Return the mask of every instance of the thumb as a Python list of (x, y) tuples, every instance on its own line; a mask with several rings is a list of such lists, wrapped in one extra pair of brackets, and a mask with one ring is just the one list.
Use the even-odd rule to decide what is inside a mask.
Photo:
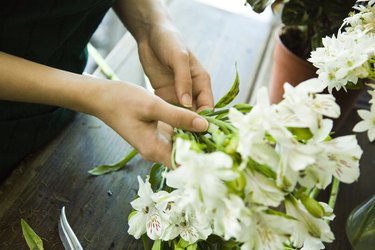
[(194, 112), (180, 107), (174, 106), (160, 99), (160, 103), (158, 101), (155, 107), (154, 112), (150, 119), (165, 122), (173, 127), (191, 131), (196, 132), (205, 132), (208, 128), (208, 121)]

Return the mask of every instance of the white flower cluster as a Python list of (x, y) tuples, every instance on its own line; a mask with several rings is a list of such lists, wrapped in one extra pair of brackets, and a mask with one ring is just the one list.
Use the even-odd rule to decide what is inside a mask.
[(371, 96), (370, 103), (370, 110), (368, 110), (362, 109), (357, 111), (359, 115), (362, 119), (362, 121), (358, 122), (353, 129), (354, 132), (363, 132), (367, 131), (367, 134), (370, 141), (374, 141), (375, 139), (375, 85), (373, 84), (369, 84), (367, 85), (373, 89), (368, 91)]
[(210, 235), (216, 235), (226, 241), (236, 241), (236, 249), (261, 250), (267, 249), (272, 250), (282, 249), (286, 246), (305, 249), (324, 249), (323, 242), (332, 242), (335, 238), (326, 220), (333, 220), (333, 210), (325, 203), (317, 201), (309, 195), (309, 191), (326, 188), (332, 181), (333, 177), (348, 184), (358, 179), (359, 173), (359, 161), (362, 151), (353, 135), (329, 139), (333, 121), (324, 117), (338, 118), (340, 111), (331, 94), (317, 94), (326, 87), (317, 79), (311, 79), (295, 87), (285, 83), (284, 101), (270, 106), (266, 89), (261, 89), (257, 97), (257, 102), (247, 114), (233, 108), (229, 109), (228, 120), (223, 121), (228, 128), (229, 133), (225, 133), (211, 124), (211, 140), (217, 145), (217, 149), (209, 152), (193, 139), (188, 140), (184, 137), (177, 137), (175, 144), (176, 149), (175, 160), (179, 167), (164, 174), (168, 189), (154, 192), (148, 180), (144, 181), (139, 177), (139, 186), (138, 197), (131, 204), (135, 211), (129, 219), (129, 233), (137, 239), (146, 233), (148, 237), (154, 240), (170, 241), (178, 237), (189, 244), (205, 241)]
[[(358, 13), (351, 13), (343, 22), (342, 27), (336, 36), (326, 37), (322, 40), (324, 47), (318, 48), (311, 53), (311, 57), (308, 59), (314, 66), (318, 68), (317, 72), (321, 80), (328, 86), (330, 93), (334, 87), (337, 91), (343, 88), (346, 90), (348, 84), (356, 85), (359, 79), (375, 79), (375, 1), (371, 0), (365, 5), (358, 4), (355, 8)], [(363, 0), (358, 2), (364, 2)]]

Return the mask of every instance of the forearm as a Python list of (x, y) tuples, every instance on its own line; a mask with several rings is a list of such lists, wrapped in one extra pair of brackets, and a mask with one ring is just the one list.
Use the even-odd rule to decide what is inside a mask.
[(117, 0), (113, 8), (118, 16), (125, 26), (132, 34), (138, 42), (142, 40), (151, 28), (156, 25), (162, 25), (168, 28), (174, 29), (174, 26), (172, 25), (164, 3), (160, 0)]
[(79, 112), (92, 113), (96, 100), (95, 96), (102, 91), (104, 87), (103, 80), (99, 80), (92, 77), (76, 74), (35, 63), (24, 59), (0, 52), (0, 99), (4, 100), (25, 102), (45, 104), (68, 108)]

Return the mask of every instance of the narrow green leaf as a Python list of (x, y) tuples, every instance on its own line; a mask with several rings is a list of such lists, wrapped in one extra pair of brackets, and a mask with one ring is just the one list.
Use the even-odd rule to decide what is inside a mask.
[(21, 219), (21, 224), (23, 235), (25, 239), (30, 250), (43, 250), (43, 242), (41, 239), (35, 232), (28, 224), (24, 219)]
[(161, 187), (163, 181), (163, 177), (162, 174), (166, 169), (164, 166), (164, 165), (156, 163), (156, 164), (153, 165), (150, 171), (149, 177), (149, 181), (153, 190), (156, 191)]
[(232, 85), (231, 89), (221, 98), (215, 106), (215, 108), (222, 108), (226, 106), (231, 102), (232, 102), (239, 92), (239, 83), (240, 85), (239, 77), (237, 69), (236, 70), (236, 75), (235, 80)]
[(122, 168), (125, 167), (128, 162), (135, 157), (138, 153), (134, 148), (133, 150), (120, 161), (117, 163), (110, 165), (102, 165), (95, 167), (95, 168), (88, 171), (91, 175), (103, 175), (112, 172), (117, 171)]
[(94, 46), (89, 43), (87, 46), (89, 54), (94, 60), (98, 66), (101, 71), (107, 79), (114, 80), (120, 80), (119, 78), (112, 69), (107, 63), (107, 62), (96, 49)]
[(251, 6), (254, 11), (258, 13), (262, 13), (268, 5), (270, 5), (271, 2), (268, 0), (247, 0), (247, 3)]
[(190, 250), (197, 250), (197, 246), (198, 247), (197, 243), (193, 243), (195, 244), (192, 244), (186, 247), (188, 248), (185, 249)]
[(185, 250), (186, 248), (189, 244), (188, 242), (181, 238), (177, 241), (177, 239), (174, 240), (174, 249), (177, 250)]
[(152, 250), (161, 250), (161, 240), (155, 240), (152, 247)]
[(144, 234), (140, 237), (142, 238), (144, 250), (150, 250), (149, 245), (149, 239), (147, 235), (148, 234)]

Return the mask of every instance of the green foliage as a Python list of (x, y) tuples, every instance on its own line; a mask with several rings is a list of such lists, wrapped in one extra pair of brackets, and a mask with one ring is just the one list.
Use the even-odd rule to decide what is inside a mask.
[(28, 224), (24, 219), (21, 219), (21, 224), (23, 235), (25, 239), (30, 250), (43, 250), (43, 242), (41, 239), (35, 232)]
[[(267, 6), (271, 6), (274, 11), (277, 9), (281, 9), (281, 20), (284, 25), (282, 39), (285, 44), (295, 53), (302, 58), (308, 58), (312, 50), (322, 45), (322, 38), (326, 36), (330, 36), (336, 33), (340, 27), (344, 18), (345, 18), (352, 9), (352, 7), (356, 1), (354, 0), (270, 0), (266, 1), (256, 0), (247, 0), (247, 3), (252, 6), (253, 10), (259, 13), (264, 11)], [(282, 8), (277, 8), (282, 6)]]
[(164, 183), (164, 179), (162, 175), (162, 173), (166, 171), (167, 169), (164, 165), (160, 164), (154, 164), (151, 169), (150, 172), (149, 177), (149, 181), (154, 192), (158, 191), (158, 190), (162, 189)]
[(226, 106), (231, 102), (232, 102), (239, 92), (239, 85), (240, 83), (238, 73), (236, 69), (236, 76), (231, 88), (217, 103), (215, 106), (215, 108), (222, 108)]
[(373, 249), (375, 242), (375, 193), (368, 199), (361, 204), (356, 207), (350, 214), (348, 218), (346, 226), (346, 230), (347, 236), (353, 248), (354, 249), (358, 250)]
[(108, 165), (100, 165), (88, 171), (91, 175), (95, 175), (95, 176), (99, 175), (103, 175), (108, 173), (117, 171), (122, 168), (125, 167), (128, 162), (135, 157), (138, 153), (137, 151), (133, 149), (132, 151), (121, 160), (118, 162), (114, 164)]

